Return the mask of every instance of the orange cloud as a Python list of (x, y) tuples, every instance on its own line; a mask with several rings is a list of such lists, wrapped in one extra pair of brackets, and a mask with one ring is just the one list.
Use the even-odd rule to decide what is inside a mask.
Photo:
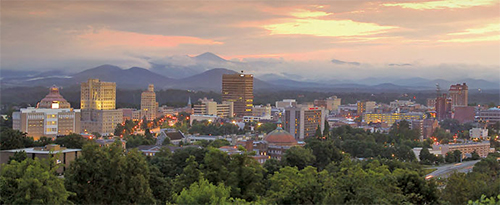
[(377, 24), (373, 23), (368, 23), (358, 22), (350, 20), (333, 20), (311, 19), (291, 19), (287, 22), (267, 25), (262, 26), (266, 29), (269, 30), (271, 35), (288, 34), (304, 35), (323, 36), (334, 37), (357, 36), (363, 36), (384, 33), (389, 30), (399, 28), (394, 26), (381, 26)]
[(302, 18), (314, 18), (328, 16), (333, 14), (321, 11), (312, 11), (303, 9), (299, 9), (289, 14), (295, 17)]
[(203, 39), (195, 37), (185, 36), (175, 36), (153, 35), (130, 32), (105, 29), (97, 30), (91, 29), (83, 34), (77, 36), (77, 38), (83, 40), (87, 41), (92, 45), (104, 47), (117, 46), (146, 47), (176, 47), (182, 44), (210, 45), (219, 45), (224, 43), (208, 39)]
[(418, 2), (410, 3), (390, 3), (382, 4), (383, 6), (392, 7), (399, 7), (408, 9), (423, 10), (428, 10), (433, 9), (437, 10), (442, 9), (461, 9), (479, 6), (487, 6), (497, 4), (499, 0), (439, 0), (437, 1)]

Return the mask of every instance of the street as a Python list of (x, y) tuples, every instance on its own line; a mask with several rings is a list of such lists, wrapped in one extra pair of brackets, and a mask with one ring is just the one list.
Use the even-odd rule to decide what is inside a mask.
[(448, 177), (451, 173), (456, 172), (454, 171), (465, 173), (472, 171), (472, 169), (475, 164), (476, 163), (480, 161), (481, 160), (475, 160), (473, 161), (466, 161), (461, 163), (449, 164), (441, 166), (435, 167), (431, 167), (433, 168), (437, 168), (437, 170), (427, 175), (426, 174), (426, 179), (435, 178), (437, 177), (444, 178)]

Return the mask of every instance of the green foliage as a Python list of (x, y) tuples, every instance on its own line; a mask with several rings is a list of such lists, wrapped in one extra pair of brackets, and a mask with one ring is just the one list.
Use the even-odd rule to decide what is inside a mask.
[(215, 148), (209, 148), (207, 153), (205, 156), (204, 161), (203, 172), (206, 179), (210, 182), (214, 184), (222, 183), (226, 181), (229, 175), (229, 171), (228, 166), (231, 160), (227, 153)]
[(64, 204), (69, 202), (67, 200), (71, 193), (72, 192), (68, 192), (64, 186), (64, 180), (56, 176), (56, 171), (58, 167), (53, 165), (53, 159), (43, 159), (43, 160), (36, 158), (34, 160), (29, 158), (21, 162), (15, 161), (11, 161), (11, 163), (3, 165), (0, 176), (0, 204)]
[(316, 161), (316, 157), (315, 157), (310, 149), (306, 149), (302, 147), (294, 146), (296, 147), (292, 147), (286, 151), (282, 158), (282, 161), (284, 165), (292, 167), (296, 167), (299, 169), (303, 169), (307, 166), (312, 166), (315, 161)]
[(422, 164), (430, 165), (437, 164), (444, 162), (442, 157), (440, 157), (430, 153), (428, 149), (425, 147), (421, 150), (420, 154), (419, 158), (420, 158)]
[(226, 185), (231, 187), (231, 196), (234, 198), (240, 198), (249, 201), (255, 201), (259, 195), (260, 196), (264, 193), (264, 189), (263, 174), (265, 170), (262, 167), (257, 161), (249, 157), (247, 153), (231, 155), (231, 160), (228, 166), (230, 173)]
[(0, 130), (0, 150), (6, 150), (24, 148), (29, 147), (33, 147), (34, 143), (34, 142), (33, 138), (27, 136), (27, 133), (24, 133), (17, 130), (13, 130), (12, 128), (6, 127), (1, 127)]
[(318, 125), (316, 129), (314, 137), (317, 138), (322, 138), (323, 136), (320, 126)]
[(126, 141), (126, 149), (135, 148), (141, 145), (151, 145), (155, 144), (156, 140), (152, 135), (148, 135), (148, 136), (137, 134), (138, 135), (133, 134), (135, 135), (129, 135), (124, 138)]
[(89, 142), (89, 140), (85, 138), (78, 134), (73, 133), (65, 136), (57, 137), (55, 141), (53, 142), (67, 148), (78, 149), (82, 149), (85, 143)]
[(484, 196), (483, 194), (480, 199), (475, 201), (469, 200), (467, 204), (470, 205), (500, 205), (500, 193), (496, 198), (498, 199), (495, 199), (495, 197), (486, 198), (485, 194)]
[(184, 168), (182, 174), (178, 175), (175, 179), (174, 186), (176, 194), (182, 190), (187, 187), (188, 187), (193, 183), (199, 180), (203, 176), (201, 171), (199, 170), (199, 166), (197, 162), (195, 161), (195, 157), (191, 155), (186, 161), (187, 166)]
[(312, 154), (315, 156), (315, 160), (313, 164), (313, 166), (318, 168), (319, 170), (323, 170), (326, 166), (332, 162), (332, 161), (337, 163), (341, 161), (342, 159), (342, 155), (340, 151), (336, 146), (335, 148), (334, 142), (330, 140), (325, 141), (321, 141), (317, 139), (311, 138), (309, 140), (308, 138), (305, 148), (308, 149), (312, 150)]
[(452, 163), (461, 162), (462, 160), (462, 155), (461, 151), (457, 150), (453, 150), (455, 151), (451, 151), (445, 154), (445, 161), (448, 163)]
[(71, 198), (75, 203), (90, 204), (105, 204), (128, 203), (150, 203), (154, 202), (149, 183), (149, 168), (144, 156), (140, 152), (135, 149), (125, 152), (119, 143), (116, 142), (108, 147), (102, 147), (92, 144), (86, 144), (82, 150), (82, 155), (72, 162), (65, 174), (65, 183), (68, 190), (77, 193)]
[(257, 131), (260, 133), (268, 133), (276, 129), (277, 128), (277, 124), (275, 123), (264, 123), (262, 124), (256, 128), (256, 132)]
[(215, 123), (209, 123), (208, 121), (204, 121), (202, 122), (193, 122), (193, 124), (189, 130), (189, 133), (193, 134), (197, 133), (203, 135), (220, 135), (237, 134), (239, 131), (239, 127), (231, 123), (219, 123), (213, 122)]
[(269, 180), (270, 186), (266, 194), (269, 200), (279, 204), (313, 204), (320, 203), (323, 198), (324, 189), (329, 177), (328, 176), (328, 172), (324, 171), (319, 174), (314, 167), (309, 166), (299, 171), (297, 167), (284, 167), (274, 174)]
[(229, 187), (226, 188), (223, 183), (222, 183), (217, 186), (214, 185), (207, 180), (200, 178), (200, 180), (190, 185), (189, 189), (185, 189), (178, 195), (174, 195), (174, 199), (175, 203), (180, 204), (225, 204), (231, 202), (230, 196), (230, 192), (231, 188)]
[(11, 157), (9, 157), (9, 163), (14, 160), (15, 161), (20, 162), (24, 161), (27, 157), (27, 155), (25, 151), (23, 150), (21, 151), (13, 153), (15, 154)]

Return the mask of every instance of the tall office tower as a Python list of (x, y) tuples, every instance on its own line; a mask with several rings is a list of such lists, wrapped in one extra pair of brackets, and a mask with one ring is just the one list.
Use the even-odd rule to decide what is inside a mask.
[(82, 119), (81, 117), (82, 130), (89, 133), (93, 132), (97, 132), (103, 135), (108, 135), (114, 132), (114, 130), (117, 124), (122, 123), (123, 115), (122, 110), (116, 110), (116, 83), (112, 82), (102, 82), (98, 79), (89, 79), (88, 82), (81, 83), (81, 105)]
[(18, 112), (13, 112), (13, 129), (25, 132), (30, 136), (37, 140), (42, 136), (51, 137), (55, 137), (58, 135), (66, 135), (72, 133), (80, 133), (80, 110), (70, 108), (70, 104), (59, 94), (59, 89), (56, 87), (51, 87), (50, 92), (46, 97), (39, 102), (36, 108), (33, 107), (23, 108)]
[(234, 113), (237, 117), (248, 116), (252, 116), (253, 98), (253, 74), (244, 74), (243, 71), (239, 74), (223, 74), (222, 79), (222, 101), (234, 102)]
[(452, 107), (452, 108), (457, 107), (468, 106), (468, 87), (465, 82), (462, 85), (461, 84), (451, 85), (449, 91), (449, 95), (451, 99)]
[(319, 124), (321, 131), (323, 131), (325, 122), (326, 114), (325, 108), (321, 107), (316, 107), (309, 105), (298, 105), (295, 107), (285, 107), (285, 113), (283, 116), (284, 120), (284, 127), (283, 129), (289, 132), (298, 140), (303, 140), (314, 136)]
[(436, 117), (438, 120), (442, 120), (451, 118), (451, 99), (446, 96), (448, 95), (444, 94), (443, 95), (436, 98), (435, 107), (436, 113)]
[(154, 85), (150, 84), (147, 91), (142, 92), (141, 97), (141, 119), (145, 117), (146, 117), (146, 119), (150, 121), (156, 119), (156, 115), (158, 110), (158, 102), (156, 102), (156, 95), (154, 91)]

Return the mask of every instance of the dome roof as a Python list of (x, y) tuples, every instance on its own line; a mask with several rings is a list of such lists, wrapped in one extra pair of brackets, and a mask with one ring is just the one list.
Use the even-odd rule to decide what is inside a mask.
[(46, 95), (46, 97), (40, 101), (37, 107), (40, 108), (54, 108), (53, 105), (54, 103), (58, 103), (57, 108), (70, 108), (70, 104), (60, 95), (58, 87), (52, 86), (48, 95)]
[(267, 136), (263, 139), (267, 142), (272, 145), (292, 146), (298, 144), (296, 139), (288, 132), (282, 129), (281, 126), (277, 126), (279, 127), (275, 130), (267, 134)]

